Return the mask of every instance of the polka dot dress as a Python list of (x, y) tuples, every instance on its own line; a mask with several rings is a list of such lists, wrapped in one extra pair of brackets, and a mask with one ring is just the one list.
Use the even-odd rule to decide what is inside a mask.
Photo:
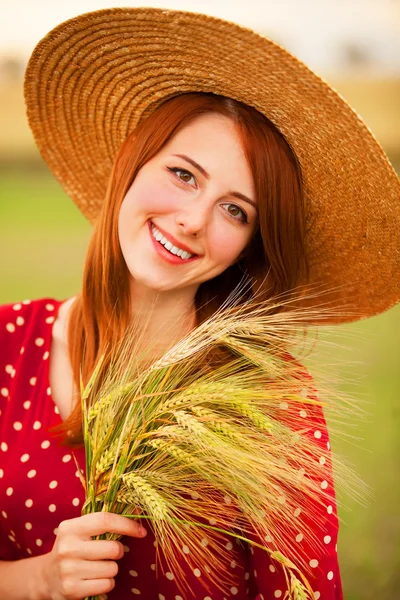
[[(62, 421), (51, 394), (48, 367), (53, 324), (61, 302), (49, 298), (0, 306), (0, 559), (11, 561), (47, 553), (52, 549), (60, 521), (80, 516), (85, 493), (78, 477), (76, 462), (84, 470), (84, 449), (72, 450), (60, 445), (49, 429)], [(158, 548), (148, 524), (148, 534), (144, 539), (122, 538), (126, 554), (119, 561), (119, 569), (114, 590), (108, 594), (109, 600), (123, 600), (137, 597), (146, 600), (214, 600), (234, 599), (271, 600), (285, 597), (286, 583), (281, 567), (262, 550), (245, 545), (227, 537), (228, 558), (224, 570), (224, 578), (229, 577), (230, 587), (223, 593), (213, 582), (218, 581), (218, 574), (212, 573), (205, 564), (190, 570), (184, 559), (191, 549), (182, 546), (180, 562), (185, 573), (186, 591), (178, 588), (174, 574), (166, 564), (162, 549)], [(298, 552), (309, 564), (315, 600), (343, 600), (337, 556), (337, 539), (338, 523), (330, 460), (326, 460), (326, 449), (330, 450), (326, 423), (321, 410), (305, 404), (296, 408), (305, 422), (301, 432), (321, 445), (320, 472), (320, 486), (327, 500), (315, 506), (319, 518), (312, 522), (305, 520), (300, 506), (294, 510), (292, 524), (288, 533), (295, 541)], [(304, 532), (311, 531), (320, 544), (311, 548), (306, 542)], [(292, 408), (281, 403), (282, 421)], [(305, 397), (310, 391), (304, 390)]]

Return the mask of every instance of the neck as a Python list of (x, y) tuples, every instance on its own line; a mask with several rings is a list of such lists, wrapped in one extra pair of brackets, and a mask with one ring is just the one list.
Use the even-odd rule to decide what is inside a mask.
[(196, 320), (194, 296), (194, 290), (182, 289), (165, 292), (161, 291), (156, 291), (137, 285), (133, 282), (131, 289), (132, 304), (131, 309), (131, 319), (141, 341), (140, 345), (145, 352), (150, 351), (151, 356), (155, 358), (159, 357), (193, 329), (196, 325)]

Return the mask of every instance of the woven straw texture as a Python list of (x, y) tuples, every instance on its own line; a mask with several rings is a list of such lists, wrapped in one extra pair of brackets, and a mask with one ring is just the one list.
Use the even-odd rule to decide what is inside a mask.
[(393, 306), (400, 298), (400, 182), (381, 147), (356, 113), (331, 87), (283, 48), (251, 31), (225, 21), (199, 14), (159, 9), (108, 9), (85, 14), (61, 24), (48, 34), (34, 50), (26, 72), (25, 91), (28, 118), (40, 152), (61, 184), (86, 217), (93, 223), (104, 198), (113, 162), (120, 144), (142, 119), (170, 97), (192, 91), (212, 92), (234, 98), (258, 109), (278, 127), (296, 154), (301, 166), (307, 204), (308, 242), (312, 282), (332, 291), (326, 298), (349, 310), (339, 320), (348, 321), (377, 314)]

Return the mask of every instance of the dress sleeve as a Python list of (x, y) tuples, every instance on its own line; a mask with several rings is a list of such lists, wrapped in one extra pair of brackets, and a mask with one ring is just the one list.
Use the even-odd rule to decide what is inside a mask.
[[(314, 472), (312, 479), (321, 489), (321, 502), (306, 500), (312, 508), (305, 517), (300, 507), (304, 504), (299, 501), (299, 507), (293, 511), (293, 518), (287, 530), (295, 543), (296, 550), (308, 568), (307, 572), (303, 571), (313, 590), (315, 600), (343, 600), (343, 596), (337, 552), (338, 520), (332, 470), (330, 445), (326, 422), (321, 405), (304, 402), (291, 406), (285, 405), (283, 409), (288, 416), (282, 415), (282, 420), (299, 424), (299, 419), (290, 419), (289, 412), (297, 410), (305, 426), (296, 425), (297, 429), (301, 426), (301, 435), (307, 436), (312, 443), (322, 450), (317, 467), (317, 478)], [(253, 546), (251, 550), (251, 561), (257, 592), (254, 600), (272, 600), (278, 598), (284, 600), (287, 588), (286, 580), (281, 564), (271, 559), (266, 551)], [(304, 398), (315, 400), (319, 398), (313, 387), (311, 377), (307, 376), (310, 384), (300, 392)], [(318, 541), (317, 545), (309, 542), (310, 538)], [(315, 515), (315, 519), (309, 515)]]

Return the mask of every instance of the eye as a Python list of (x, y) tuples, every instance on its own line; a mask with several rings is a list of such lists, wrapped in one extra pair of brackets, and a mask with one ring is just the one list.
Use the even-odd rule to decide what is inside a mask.
[(229, 209), (225, 209), (232, 218), (236, 220), (240, 221), (244, 223), (248, 223), (248, 220), (247, 215), (243, 209), (238, 206), (234, 204), (228, 203), (224, 204), (223, 204), (221, 205), (228, 208)]
[[(167, 167), (170, 172), (174, 173), (175, 176), (178, 180), (186, 185), (192, 185), (196, 183), (196, 180), (193, 174), (189, 171), (184, 169), (178, 168), (173, 168)], [(193, 182), (191, 183), (190, 179), (193, 179)]]

